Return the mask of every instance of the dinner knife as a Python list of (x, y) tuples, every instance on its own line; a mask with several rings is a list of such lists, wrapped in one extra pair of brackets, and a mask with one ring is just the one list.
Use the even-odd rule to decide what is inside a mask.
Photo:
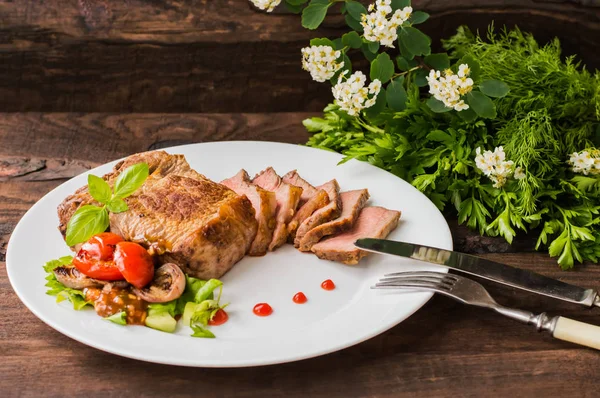
[(572, 285), (535, 273), (471, 255), (427, 246), (403, 242), (380, 239), (364, 238), (356, 241), (355, 246), (366, 251), (393, 255), (431, 263), (476, 276), (516, 288), (557, 299), (590, 307), (595, 306), (600, 307), (600, 297), (597, 291)]

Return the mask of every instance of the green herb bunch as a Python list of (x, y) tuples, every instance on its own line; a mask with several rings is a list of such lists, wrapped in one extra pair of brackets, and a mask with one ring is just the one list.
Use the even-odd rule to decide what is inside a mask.
[[(305, 120), (304, 125), (313, 135), (307, 145), (344, 153), (344, 160), (359, 159), (385, 169), (406, 180), (429, 197), (445, 213), (483, 234), (503, 237), (511, 243), (519, 231), (539, 234), (537, 248), (546, 247), (563, 269), (572, 268), (576, 261), (597, 261), (600, 256), (599, 198), (600, 152), (594, 148), (600, 145), (600, 75), (588, 72), (572, 57), (563, 58), (558, 40), (541, 47), (531, 35), (515, 29), (494, 35), (493, 25), (485, 39), (463, 27), (443, 44), (446, 53), (431, 54), (431, 40), (415, 26), (428, 19), (427, 13), (412, 10), (408, 0), (379, 1), (366, 8), (357, 1), (329, 0), (283, 0), (289, 9), (302, 14), (302, 25), (308, 29), (316, 29), (332, 10), (341, 12), (351, 30), (339, 38), (319, 38), (311, 40), (311, 47), (303, 49), (303, 67), (319, 82), (330, 81), (335, 102), (325, 108), (323, 116)], [(359, 70), (352, 74), (352, 62), (359, 55), (369, 60), (369, 86)]]

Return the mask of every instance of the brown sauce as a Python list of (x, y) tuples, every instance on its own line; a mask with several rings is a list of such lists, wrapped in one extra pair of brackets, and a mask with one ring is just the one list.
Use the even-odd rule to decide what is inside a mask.
[(88, 288), (84, 290), (86, 298), (86, 300), (93, 302), (96, 313), (103, 318), (113, 315), (122, 311), (126, 312), (126, 318), (127, 324), (131, 324), (144, 325), (147, 314), (147, 303), (136, 296), (127, 289), (113, 288), (109, 290), (104, 290), (96, 288)]

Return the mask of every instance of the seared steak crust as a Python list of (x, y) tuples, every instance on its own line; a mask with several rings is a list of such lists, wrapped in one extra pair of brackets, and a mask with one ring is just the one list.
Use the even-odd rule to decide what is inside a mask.
[[(162, 262), (175, 262), (189, 275), (204, 279), (220, 277), (245, 255), (256, 234), (257, 224), (251, 202), (244, 196), (240, 196), (223, 185), (215, 183), (191, 169), (182, 155), (170, 155), (161, 150), (133, 155), (116, 165), (112, 172), (102, 177), (112, 186), (120, 172), (131, 165), (142, 162), (148, 163), (150, 167), (150, 176), (140, 188), (125, 200), (129, 208), (126, 212), (110, 215), (110, 230), (128, 240), (142, 244), (158, 253)], [(65, 226), (69, 218), (79, 206), (93, 202), (85, 186), (64, 200), (58, 209), (61, 226)]]
[(312, 246), (324, 237), (341, 233), (351, 229), (359, 215), (360, 212), (365, 205), (369, 197), (368, 189), (361, 190), (354, 190), (341, 193), (342, 208), (342, 212), (340, 216), (334, 220), (320, 225), (308, 231), (300, 241), (299, 250), (304, 251), (310, 251)]

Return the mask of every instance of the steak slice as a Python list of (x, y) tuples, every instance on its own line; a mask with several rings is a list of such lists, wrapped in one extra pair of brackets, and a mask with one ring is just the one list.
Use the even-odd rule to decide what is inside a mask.
[(300, 242), (306, 233), (317, 226), (336, 218), (341, 214), (342, 205), (339, 193), (340, 187), (336, 180), (334, 179), (318, 187), (318, 189), (322, 189), (327, 192), (330, 203), (316, 211), (309, 217), (301, 223), (297, 229), (294, 241), (295, 248), (300, 246)]
[(353, 228), (346, 232), (315, 244), (311, 249), (319, 258), (328, 260), (341, 262), (345, 264), (356, 264), (369, 253), (355, 247), (354, 243), (357, 239), (366, 238), (384, 238), (393, 230), (397, 227), (401, 212), (393, 210), (389, 210), (382, 207), (366, 207), (361, 212)]
[(243, 169), (234, 176), (221, 182), (224, 185), (231, 189), (239, 195), (244, 195), (250, 200), (255, 211), (255, 215), (258, 225), (257, 233), (250, 247), (248, 254), (252, 256), (261, 256), (265, 254), (272, 239), (277, 207), (276, 197), (275, 193), (263, 189), (258, 186), (251, 183), (250, 175)]
[(272, 240), (269, 246), (271, 252), (285, 243), (288, 235), (287, 226), (295, 214), (303, 189), (299, 187), (283, 182), (280, 176), (276, 173), (272, 167), (268, 167), (257, 175), (251, 182), (266, 190), (275, 192), (277, 204), (276, 224)]
[(300, 242), (299, 250), (304, 251), (310, 251), (313, 245), (320, 241), (324, 236), (335, 235), (350, 230), (353, 226), (369, 197), (368, 189), (360, 189), (341, 193), (342, 209), (341, 215), (337, 218), (331, 221), (322, 224), (312, 229), (304, 235)]
[(300, 208), (313, 197), (317, 194), (318, 190), (299, 175), (296, 170), (294, 170), (289, 172), (281, 178), (283, 181), (291, 185), (297, 186), (302, 188), (303, 190), (298, 207)]
[(316, 211), (329, 204), (330, 201), (329, 196), (325, 190), (319, 189), (313, 197), (311, 198), (300, 207), (288, 225), (288, 241), (292, 244), (296, 235), (296, 231), (300, 225)]
[[(111, 172), (103, 177), (112, 187), (117, 176), (127, 167), (144, 161), (149, 165), (150, 175), (141, 187), (125, 200), (129, 209), (124, 212), (110, 215), (110, 230), (127, 240), (137, 242), (157, 253), (161, 262), (175, 262), (189, 275), (202, 279), (219, 278), (246, 254), (256, 234), (257, 224), (250, 200), (192, 170), (182, 155), (170, 155), (161, 150), (133, 155), (118, 163)], [(79, 206), (94, 203), (85, 186), (64, 200), (58, 207), (61, 233), (69, 219)]]

